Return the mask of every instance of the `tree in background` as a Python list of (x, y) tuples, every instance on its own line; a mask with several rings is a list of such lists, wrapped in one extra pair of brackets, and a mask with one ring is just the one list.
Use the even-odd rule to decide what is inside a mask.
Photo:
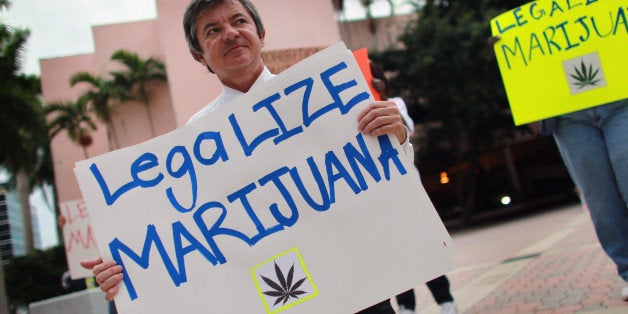
[(113, 121), (116, 106), (120, 105), (129, 100), (138, 100), (145, 108), (151, 131), (151, 135), (155, 137), (155, 130), (148, 106), (150, 102), (150, 90), (153, 83), (167, 80), (164, 64), (153, 58), (141, 59), (137, 54), (120, 49), (112, 54), (111, 60), (120, 63), (125, 69), (118, 71), (113, 71), (108, 74), (111, 78), (94, 75), (84, 71), (78, 72), (71, 76), (70, 81), (71, 87), (81, 83), (87, 84), (88, 89), (79, 97), (88, 104), (88, 109), (94, 112), (97, 118), (106, 125), (110, 152), (120, 147)]
[(94, 112), (97, 118), (104, 123), (107, 129), (107, 135), (109, 150), (112, 151), (120, 147), (113, 122), (113, 107), (117, 104), (119, 99), (127, 99), (122, 90), (115, 85), (113, 81), (102, 77), (93, 75), (87, 72), (81, 71), (71, 76), (69, 85), (74, 86), (80, 83), (88, 84), (88, 88), (80, 97), (80, 102), (84, 102), (88, 105), (90, 110)]
[(43, 174), (42, 167), (51, 167), (49, 151), (48, 142), (45, 136), (46, 132), (41, 103), (39, 99), (40, 89), (39, 77), (29, 76), (19, 73), (23, 46), (29, 35), (29, 30), (15, 29), (0, 23), (0, 123), (3, 127), (4, 134), (0, 139), (0, 165), (8, 170), (16, 187), (23, 217), (26, 252), (32, 252), (34, 248), (34, 243), (29, 196), (31, 192), (35, 177)]
[(406, 100), (411, 114), (415, 120), (423, 125), (423, 133), (419, 137), (418, 166), (424, 174), (439, 172), (457, 166), (466, 178), (465, 183), (459, 186), (458, 193), (463, 212), (463, 220), (468, 222), (476, 204), (483, 172), (478, 160), (483, 154), (493, 151), (516, 133), (496, 61), (487, 42), (490, 35), (490, 19), (528, 1), (467, 0), (447, 1), (428, 0), (417, 6), (417, 18), (408, 25), (400, 40), (406, 47), (400, 50), (389, 50), (371, 56), (389, 70), (395, 73), (392, 84)]
[(62, 131), (65, 130), (72, 141), (82, 147), (85, 159), (89, 158), (86, 148), (92, 143), (91, 131), (96, 130), (96, 126), (88, 113), (85, 99), (80, 99), (75, 102), (60, 102), (48, 104), (45, 109), (46, 115), (53, 115), (48, 124), (50, 140)]
[(151, 131), (152, 138), (156, 135), (152, 119), (149, 108), (149, 91), (154, 83), (167, 81), (167, 77), (165, 67), (163, 63), (154, 58), (150, 57), (146, 59), (142, 59), (135, 53), (121, 49), (114, 52), (111, 57), (111, 61), (117, 61), (125, 67), (125, 70), (110, 72), (113, 77), (114, 84), (123, 90), (134, 99), (139, 101), (144, 105)]
[[(24, 43), (28, 40), (29, 30), (15, 29), (7, 25), (0, 23), (0, 123), (3, 133), (0, 137), (0, 166), (7, 170), (11, 176), (9, 184), (15, 186), (21, 208), (24, 230), (25, 249), (27, 253), (34, 252), (34, 241), (31, 212), (29, 197), (34, 186), (53, 182), (52, 162), (43, 109), (39, 97), (41, 93), (39, 77), (20, 74), (21, 59)], [(7, 313), (4, 283), (0, 287), (0, 313)], [(12, 2), (6, 0), (0, 0), (0, 10), (8, 8)], [(4, 272), (0, 270), (0, 279), (3, 283)]]
[(28, 306), (30, 303), (47, 299), (67, 293), (63, 288), (61, 284), (61, 278), (63, 273), (67, 268), (65, 250), (63, 246), (58, 246), (44, 250), (37, 250), (28, 255), (11, 258), (8, 263), (4, 268), (6, 275), (6, 285), (12, 288), (8, 292), (8, 299), (12, 306)]

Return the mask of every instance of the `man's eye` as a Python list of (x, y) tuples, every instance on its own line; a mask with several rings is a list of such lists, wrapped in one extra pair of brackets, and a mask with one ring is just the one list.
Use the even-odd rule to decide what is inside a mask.
[(214, 34), (219, 32), (219, 28), (209, 28), (206, 33), (208, 35)]
[(238, 25), (242, 25), (247, 24), (247, 20), (243, 18), (241, 19), (236, 20), (236, 24)]

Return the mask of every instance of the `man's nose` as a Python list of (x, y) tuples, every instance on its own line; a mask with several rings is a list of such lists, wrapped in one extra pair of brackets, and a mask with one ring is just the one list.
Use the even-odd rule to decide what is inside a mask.
[(236, 38), (239, 36), (239, 32), (233, 27), (229, 25), (229, 26), (226, 27), (223, 35), (223, 39), (224, 41), (228, 41)]

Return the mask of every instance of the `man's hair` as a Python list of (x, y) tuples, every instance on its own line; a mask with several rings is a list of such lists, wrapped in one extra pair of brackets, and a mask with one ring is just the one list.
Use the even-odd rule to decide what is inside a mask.
[[(383, 81), (385, 90), (384, 89), (383, 93), (388, 93), (389, 87), (389, 82), (381, 65), (371, 60), (369, 60), (369, 64), (372, 76), (376, 79), (381, 79), (379, 80)], [(386, 95), (381, 95), (384, 96)]]
[(192, 54), (202, 54), (202, 49), (196, 37), (196, 33), (197, 29), (196, 20), (208, 10), (226, 1), (239, 1), (244, 7), (252, 18), (255, 24), (258, 36), (261, 38), (264, 31), (264, 27), (260, 16), (254, 4), (249, 0), (191, 0), (186, 9), (183, 19), (183, 25), (186, 39), (189, 49)]

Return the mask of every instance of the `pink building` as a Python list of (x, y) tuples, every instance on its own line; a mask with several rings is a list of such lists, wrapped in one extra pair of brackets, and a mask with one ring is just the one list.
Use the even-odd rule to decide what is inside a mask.
[[(155, 57), (165, 63), (169, 81), (153, 91), (148, 109), (139, 103), (125, 103), (114, 108), (114, 127), (120, 148), (140, 143), (152, 137), (147, 115), (152, 119), (156, 135), (161, 135), (184, 125), (190, 116), (220, 94), (221, 86), (217, 78), (193, 59), (189, 53), (182, 29), (182, 16), (188, 1), (156, 0), (158, 17), (152, 20), (93, 27), (95, 52), (90, 54), (41, 60), (41, 79), (44, 102), (75, 100), (86, 88), (82, 83), (70, 88), (69, 79), (75, 73), (83, 70), (105, 78), (115, 64), (109, 61), (111, 54), (118, 49), (125, 49), (137, 53), (141, 58)], [(278, 72), (317, 51), (343, 39), (350, 49), (357, 49), (365, 46), (371, 49), (383, 49), (389, 43), (393, 43), (401, 27), (390, 29), (392, 22), (381, 23), (376, 33), (364, 32), (368, 27), (364, 21), (338, 25), (332, 1), (284, 0), (255, 0), (266, 27), (264, 58), (271, 71)], [(64, 133), (53, 140), (52, 146), (59, 204), (82, 197), (73, 171), (74, 163), (85, 158), (81, 147), (71, 142)], [(86, 149), (90, 158), (110, 151), (105, 124), (99, 124), (97, 130), (93, 135), (94, 143)]]

